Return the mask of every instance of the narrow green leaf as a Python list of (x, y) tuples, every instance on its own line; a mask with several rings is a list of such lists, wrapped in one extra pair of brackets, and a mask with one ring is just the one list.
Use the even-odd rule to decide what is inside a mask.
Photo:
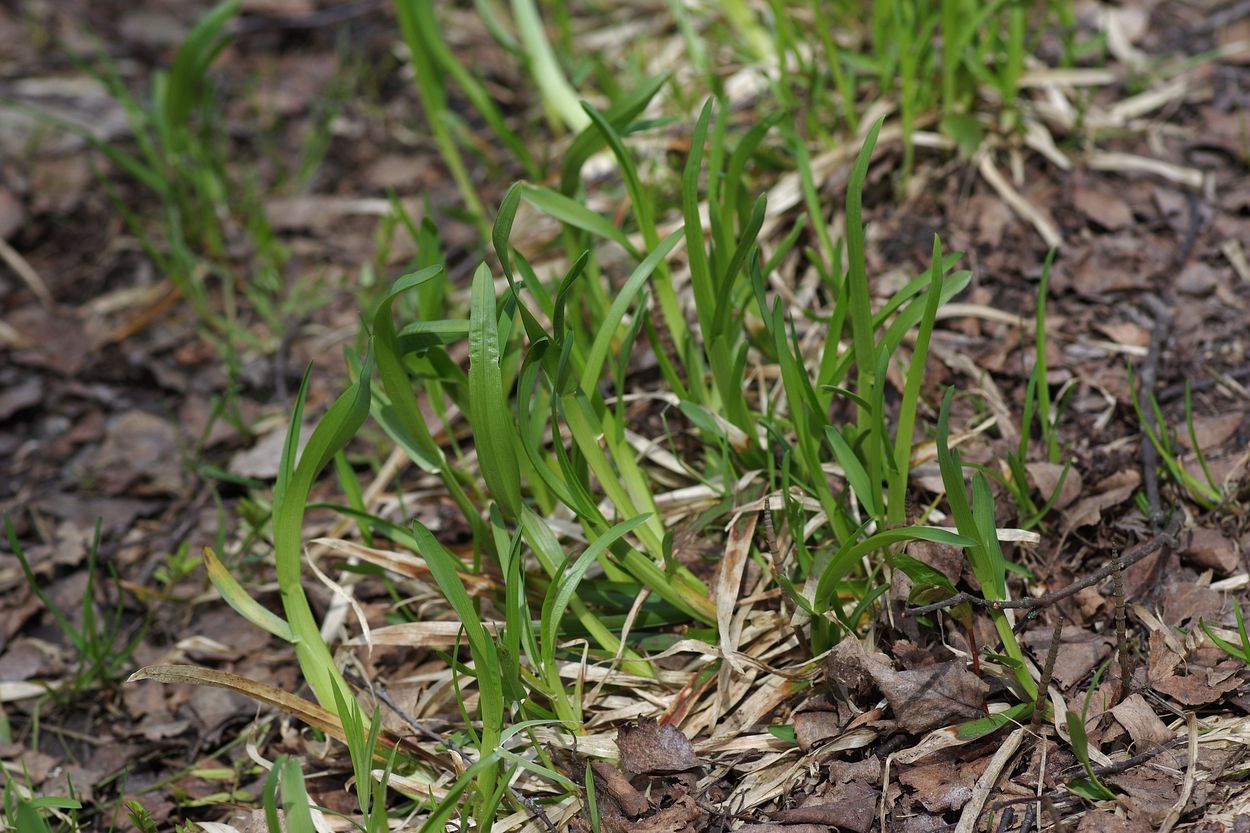
[(287, 622), (260, 604), (244, 589), (227, 569), (211, 547), (205, 546), (202, 551), (203, 559), (208, 577), (223, 599), (246, 620), (258, 627), (288, 642), (293, 642), (295, 638)]
[(514, 443), (515, 428), (503, 383), (499, 361), (500, 349), (494, 287), (489, 268), (484, 263), (478, 267), (472, 282), (469, 351), (469, 422), (472, 427), (483, 477), (507, 517), (514, 518), (519, 515), (521, 506), (520, 473)]
[[(682, 229), (669, 234), (636, 268), (627, 279), (600, 324), (595, 339), (587, 356), (581, 379), (581, 387), (588, 395), (593, 393), (620, 323), (628, 308), (653, 272), (665, 259), (682, 237)], [(639, 315), (646, 314), (640, 310)]]

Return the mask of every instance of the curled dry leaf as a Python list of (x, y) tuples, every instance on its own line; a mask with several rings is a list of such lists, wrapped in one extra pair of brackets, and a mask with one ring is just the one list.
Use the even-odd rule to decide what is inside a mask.
[(830, 652), (825, 661), (826, 682), (836, 695), (844, 690), (856, 699), (869, 694), (875, 689), (872, 676), (868, 670), (870, 666), (878, 665), (889, 669), (889, 663), (886, 657), (880, 653), (869, 654), (855, 634), (845, 636)]
[(1172, 738), (1172, 733), (1155, 713), (1141, 694), (1134, 693), (1111, 709), (1113, 716), (1124, 728), (1141, 752), (1156, 745), (1164, 743)]
[(635, 725), (623, 727), (618, 731), (617, 744), (620, 754), (620, 765), (627, 773), (655, 775), (683, 772), (702, 766), (688, 738), (677, 728), (669, 724), (661, 724), (651, 718), (643, 718)]
[(591, 767), (599, 787), (614, 799), (622, 812), (630, 818), (638, 818), (649, 810), (649, 804), (645, 797), (630, 783), (628, 778), (619, 769), (604, 761), (596, 760), (591, 762)]
[[(149, 680), (170, 684), (187, 684), (220, 688), (240, 693), (256, 701), (276, 708), (341, 741), (347, 742), (338, 716), (317, 704), (275, 687), (229, 672), (189, 665), (152, 665), (141, 668), (129, 677), (127, 683)], [(399, 740), (388, 731), (383, 731), (379, 738), (383, 746), (390, 748), (398, 745)], [(415, 746), (408, 746), (423, 757), (441, 764), (442, 760)]]

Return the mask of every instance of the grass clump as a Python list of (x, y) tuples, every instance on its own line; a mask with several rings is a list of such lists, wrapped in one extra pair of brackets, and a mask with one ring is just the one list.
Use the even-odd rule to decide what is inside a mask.
[[(564, 795), (579, 790), (532, 735), (534, 726), (555, 726), (574, 734), (584, 731), (583, 689), (565, 644), (572, 637), (587, 638), (586, 657), (646, 680), (657, 673), (642, 653), (619, 637), (620, 617), (639, 615), (641, 627), (684, 623), (689, 634), (714, 646), (725, 631), (698, 564), (676, 557), (663, 485), (630, 425), (631, 365), (648, 351), (667, 362), (660, 377), (678, 383), (661, 396), (689, 420), (698, 445), (680, 461), (683, 476), (699, 485), (702, 523), (708, 528), (749, 497), (767, 495), (783, 504), (796, 557), (772, 568), (813, 655), (861, 629), (900, 543), (927, 539), (966, 549), (986, 592), (1005, 599), (1005, 561), (997, 541), (993, 504), (985, 478), (976, 474), (968, 503), (958, 454), (947, 449), (949, 395), (938, 424), (938, 453), (958, 528), (954, 532), (913, 522), (906, 511), (927, 348), (939, 305), (966, 286), (969, 273), (952, 271), (957, 258), (934, 241), (932, 266), (873, 312), (864, 260), (862, 192), (879, 124), (870, 132), (854, 166), (847, 197), (846, 270), (825, 264), (830, 313), (814, 315), (802, 336), (779, 302), (770, 302), (758, 232), (766, 204), (738, 199), (751, 150), (765, 135), (748, 133), (732, 146), (720, 112), (709, 103), (700, 116), (683, 176), (681, 225), (651, 245), (624, 240), (636, 265), (604, 303), (587, 283), (606, 244), (621, 245), (620, 233), (582, 203), (535, 185), (517, 185), (506, 194), (491, 232), (504, 281), (500, 293), (488, 264), (479, 265), (469, 286), (467, 318), (457, 316), (448, 291), (433, 292), (444, 316), (396, 323), (394, 301), (405, 292), (427, 293), (447, 276), (437, 263), (397, 279), (372, 315), (367, 349), (352, 361), (353, 382), (322, 418), (299, 456), (292, 426), (275, 491), (273, 533), (285, 618), (265, 614), (227, 574), (211, 573), (222, 595), (258, 625), (291, 640), (313, 694), (344, 726), (358, 778), (370, 771), (377, 716), (367, 717), (344, 683), (299, 586), (300, 529), (312, 481), (371, 415), (419, 469), (441, 479), (472, 533), (471, 558), (448, 550), (419, 519), (404, 527), (350, 508), (344, 514), (365, 520), (371, 534), (420, 557), (462, 627), (468, 655), (449, 658), (465, 723), (469, 765), (431, 811), (423, 829), (436, 830), (456, 809), (488, 827), (505, 802), (520, 802), (505, 789), (521, 769)], [(564, 224), (566, 273), (546, 283), (510, 241), (520, 201), (551, 210)], [(673, 255), (684, 242), (695, 318), (676, 333), (651, 312), (673, 291)], [(1013, 715), (1026, 714), (1036, 689), (1002, 611), (993, 615), (1024, 704)], [(473, 468), (434, 437), (453, 434), (453, 412), (466, 414), (477, 458)], [(592, 110), (584, 136), (598, 134), (627, 168), (628, 148), (607, 118)], [(417, 779), (437, 776), (401, 752), (386, 765)], [(897, 407), (887, 395), (887, 379), (896, 363), (905, 381)], [(466, 576), (498, 575), (495, 594), (469, 589)], [(421, 391), (445, 423), (437, 429), (421, 413)], [(359, 794), (364, 817), (376, 811), (376, 786)], [(467, 342), (468, 372), (450, 357), (456, 342)], [(762, 396), (758, 380), (770, 366), (779, 384)], [(578, 592), (593, 569), (597, 593)], [(301, 425), (302, 389), (291, 426)], [(634, 207), (641, 223), (653, 222), (645, 208)], [(712, 233), (703, 232), (704, 198)]]
[[(1014, 105), (1029, 44), (1025, 4), (879, 0), (867, 19), (848, 3), (803, 5), (818, 39), (807, 44), (798, 25), (763, 26), (756, 5), (729, 3), (723, 15), (752, 61), (777, 61), (771, 87), (783, 109), (739, 130), (725, 100), (700, 94), (684, 158), (663, 182), (637, 141), (666, 123), (647, 115), (664, 95), (689, 96), (668, 73), (638, 78), (592, 104), (577, 99), (530, 1), (478, 5), (492, 35), (525, 62), (554, 121), (570, 133), (557, 176), (446, 43), (430, 1), (396, 0), (395, 9), (431, 135), (491, 258), (476, 262), (467, 288), (452, 283), (437, 226), (396, 213), (419, 245), (415, 263), (366, 310), (358, 349), (347, 353), (350, 382), (298, 450), (309, 381), (300, 386), (272, 500), (271, 534), (283, 614), (262, 607), (209, 549), (204, 562), (216, 590), (247, 620), (290, 643), (315, 702), (298, 704), (318, 728), (348, 745), (363, 829), (386, 826), (388, 790), (401, 793), (431, 832), (457, 816), (487, 830), (506, 809), (533, 812), (512, 786), (524, 777), (560, 801), (584, 792), (594, 818), (593, 777), (580, 786), (542, 737), (587, 732), (585, 667), (594, 662), (641, 686), (662, 677), (637, 633), (671, 646), (680, 637), (709, 647), (708, 681), (736, 662), (733, 599), (713, 598), (710, 564), (681, 551), (674, 528), (683, 523), (717, 544), (743, 507), (781, 507), (785, 548), (747, 546), (747, 554), (771, 580), (777, 623), (793, 630), (810, 658), (867, 629), (894, 568), (912, 577), (916, 597), (955, 590), (950, 580), (900, 552), (909, 540), (962, 548), (986, 599), (1007, 600), (1007, 571), (990, 480), (979, 470), (968, 479), (950, 423), (954, 391), (947, 391), (935, 419), (925, 402), (925, 373), (939, 308), (968, 287), (971, 276), (935, 235), (929, 266), (879, 302), (868, 269), (863, 205), (883, 121), (868, 114), (897, 108), (906, 174), (913, 165), (915, 131), (933, 118), (968, 151), (982, 142), (987, 88), (1000, 98), (998, 130), (1021, 127)], [(350, 688), (302, 587), (303, 526), (315, 483), (333, 460), (348, 499), (333, 510), (356, 522), (368, 544), (393, 547), (420, 564), (462, 630), (456, 648), (444, 654), (464, 730), (441, 751), (455, 751), (456, 766), (439, 769), (381, 730), (380, 707)], [(460, 549), (441, 541), (417, 505), (398, 519), (370, 513), (345, 451), (371, 422), (423, 474), (438, 481), (469, 533)], [(227, 1), (207, 16), (135, 125), (141, 156), (111, 154), (144, 183), (200, 139), (169, 132), (170, 108), (192, 108), (237, 2)], [(1021, 445), (1009, 464), (1027, 526), (1041, 523), (1055, 497), (1039, 508), (1028, 495), (1024, 468), (1035, 418), (1048, 461), (1061, 458), (1044, 359), (1047, 263), (1039, 296), (1038, 345)], [(810, 145), (833, 132), (794, 125), (799, 93), (810, 93), (812, 125), (825, 114), (860, 146), (850, 167), (841, 240), (826, 215)], [(447, 78), (525, 175), (489, 211), (466, 158), (459, 115)], [(989, 610), (998, 640), (986, 659), (1019, 703), (962, 730), (981, 735), (1030, 714), (1038, 689), (1007, 612)], [(269, 829), (312, 829), (307, 788), (295, 758), (276, 762), (262, 797)], [(806, 214), (780, 240), (763, 237), (771, 208), (752, 174), (777, 163), (794, 167)], [(626, 198), (616, 219), (595, 209), (583, 181), (584, 166), (597, 153), (611, 155)], [(954, 528), (936, 527), (912, 499), (912, 469), (927, 458), (937, 460)], [(190, 181), (185, 192), (159, 192), (173, 232), (220, 195), (221, 183)], [(790, 309), (775, 290), (780, 264), (797, 262), (819, 282), (809, 309)], [(560, 230), (532, 264), (521, 213), (546, 215)], [(641, 415), (688, 425), (678, 454), (674, 429), (656, 442), (641, 435), (640, 403), (661, 403)], [(187, 276), (184, 291), (198, 307), (208, 296)], [(832, 38), (840, 30), (860, 35), (858, 50)], [(952, 611), (972, 636), (972, 609)], [(1067, 22), (1071, 8), (1056, 2), (1046, 11)], [(784, 22), (787, 5), (770, 3), (774, 21)], [(401, 602), (394, 617), (416, 618)], [(191, 274), (171, 260), (167, 274)]]

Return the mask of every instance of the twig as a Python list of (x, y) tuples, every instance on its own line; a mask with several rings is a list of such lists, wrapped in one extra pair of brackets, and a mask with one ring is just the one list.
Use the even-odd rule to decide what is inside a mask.
[(973, 789), (971, 797), (964, 807), (953, 833), (973, 833), (981, 817), (985, 802), (1001, 775), (1017, 752), (1022, 742), (1025, 733), (1022, 726), (1011, 733), (994, 754), (989, 764)]
[(1025, 807), (1024, 815), (1019, 829), (1019, 833), (1032, 833), (1033, 826), (1036, 813), (1035, 804), (1031, 800)]
[(1235, 3), (1229, 7), (1211, 15), (1193, 30), (1195, 34), (1209, 34), (1228, 27), (1250, 14), (1250, 2), (1244, 1)]
[(1185, 195), (1187, 199), (1188, 219), (1182, 245), (1177, 251), (1172, 264), (1173, 268), (1178, 268), (1186, 262), (1193, 250), (1201, 224), (1201, 211), (1197, 195), (1191, 190), (1185, 190)]
[(1124, 699), (1130, 692), (1132, 668), (1127, 643), (1126, 612), (1126, 599), (1122, 576), (1122, 570), (1118, 566), (1119, 558), (1113, 558), (1113, 563), (1116, 567), (1112, 573), (1113, 589), (1116, 602), (1115, 610), (1117, 651), (1121, 675), (1120, 700)]
[(1040, 732), (1043, 714), (1061, 639), (1062, 620), (1056, 617), (1051, 640), (1039, 683), (1038, 691), (1031, 720), (1031, 730), (1037, 735), (1039, 744), (1044, 742)]
[[(1230, 371), (1213, 378), (1208, 378), (1195, 381), (1189, 383), (1189, 389), (1191, 393), (1197, 393), (1212, 389), (1223, 383), (1227, 384), (1226, 379), (1241, 382), (1250, 380), (1250, 364)], [(1186, 392), (1186, 384), (1182, 382), (1163, 389), (1157, 396), (1157, 400), (1162, 404), (1180, 397)]]
[(40, 303), (47, 309), (55, 308), (55, 302), (40, 275), (21, 254), (0, 237), (0, 257), (27, 286)]
[(1114, 558), (1090, 575), (1059, 590), (1036, 597), (1029, 597), (1017, 600), (988, 600), (965, 591), (960, 592), (948, 598), (922, 607), (911, 608), (906, 611), (907, 616), (920, 616), (966, 602), (976, 606), (992, 610), (1041, 608), (1054, 604), (1075, 594), (1085, 588), (1098, 583), (1109, 576), (1117, 569), (1123, 570), (1153, 554), (1174, 541), (1181, 528), (1182, 517), (1179, 513), (1174, 515), (1167, 527), (1153, 538)]

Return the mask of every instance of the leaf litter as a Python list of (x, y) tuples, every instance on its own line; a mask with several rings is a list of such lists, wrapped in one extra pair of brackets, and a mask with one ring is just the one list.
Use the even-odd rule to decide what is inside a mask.
[[(1246, 746), (1245, 670), (1203, 638), (1197, 619), (1234, 627), (1229, 592), (1212, 581), (1245, 581), (1245, 524), (1194, 512), (1183, 544), (1126, 570), (1136, 669), (1127, 697), (1093, 696), (1086, 721), (1108, 767), (1167, 745), (1155, 758), (1104, 777), (1120, 800), (1084, 803), (1067, 790), (1083, 773), (1051, 735), (1022, 742), (1049, 750), (1049, 766), (1015, 751), (993, 768), (1005, 734), (969, 739), (953, 728), (1014, 703), (1000, 673), (973, 673), (968, 642), (950, 621), (945, 640), (898, 619), (873, 621), (869, 639), (845, 638), (821, 662), (805, 656), (791, 616), (764, 592), (747, 554), (764, 514), (756, 512), (702, 544), (717, 554), (717, 645), (687, 637), (652, 653), (663, 669), (655, 680), (634, 679), (615, 667), (567, 663), (561, 677), (601, 686), (588, 708), (588, 734), (568, 750), (571, 778), (585, 755), (609, 802), (608, 830), (857, 830), (934, 830), (958, 823), (989, 775), (987, 809), (1037, 793), (1039, 779), (1064, 819), (1085, 810), (1076, 830), (1157, 830), (1185, 793), (1184, 714), (1197, 713), (1207, 730), (1198, 744), (1199, 777), (1183, 813), (1199, 830), (1237, 830), (1250, 812), (1250, 799), (1217, 753), (1234, 754)], [(1063, 240), (1055, 275), (1053, 381), (1073, 384), (1062, 424), (1077, 464), (1055, 502), (1060, 513), (1040, 544), (1009, 547), (1007, 556), (1032, 572), (1023, 594), (1057, 590), (1144, 533), (1149, 521), (1134, 504), (1141, 486), (1124, 358), (1149, 345), (1150, 318), (1136, 307), (1139, 293), (1157, 292), (1175, 308), (1177, 328), (1162, 358), (1161, 383), (1193, 383), (1196, 444), (1178, 430), (1190, 472), (1201, 476), (1195, 445), (1235, 496), (1246, 450), (1245, 388), (1227, 374), (1242, 367), (1246, 284), (1224, 251), (1246, 233), (1244, 173), (1226, 162), (1244, 140), (1230, 110), (1238, 63), (1231, 59), (1203, 82), (1164, 89), (1154, 105), (1178, 108), (1167, 125), (1149, 103), (1104, 86), (1089, 93), (1089, 119), (1112, 129), (1147, 129), (1124, 143), (1131, 156), (1099, 157), (1075, 179), (1030, 157), (1015, 177), (1008, 147), (982, 159), (973, 185), (934, 175), (937, 191), (912, 198), (901, 211), (877, 205), (869, 229), (901, 242), (896, 252), (874, 252), (881, 273), (908, 270), (934, 228), (975, 259), (981, 306), (1026, 319), (1045, 241)], [(146, 584), (180, 545), (213, 543), (216, 519), (193, 503), (194, 484), (179, 455), (196, 442), (165, 407), (184, 394), (172, 380), (196, 376), (195, 356), (168, 347), (194, 337), (194, 324), (175, 315), (126, 340), (124, 351), (102, 340), (123, 315), (89, 320), (48, 313), (28, 289), (5, 287), (6, 357), (17, 371), (0, 412), (7, 510), (31, 504), (17, 522), (39, 571), (67, 601), (83, 594), (82, 545), (96, 513), (106, 516), (106, 546), (138, 549), (125, 578)], [(90, 737), (72, 751), (88, 764), (51, 774), (73, 756), (6, 742), (5, 764), (23, 765), (42, 791), (80, 790), (125, 769), (151, 781), (166, 764), (240, 761), (201, 745), (255, 712), (202, 689), (122, 686), (127, 721), (98, 707), (64, 720), (65, 730)], [(134, 652), (141, 664), (210, 663), (206, 672), (333, 733), (322, 715), (269, 691), (294, 690), (296, 675), (282, 652), (226, 615), (208, 619), (193, 582), (176, 591), (181, 606), (156, 612), (167, 621)], [(362, 589), (377, 649), (362, 661), (372, 677), (409, 686), (410, 715), (451, 732), (460, 722), (446, 668), (415, 648), (453, 645), (455, 628), (418, 563), (374, 558), (407, 579), (434, 624), (454, 630), (382, 646), (385, 595)], [(10, 239), (67, 309), (99, 296), (115, 281), (144, 281), (143, 274), (101, 275), (47, 243), (54, 195), (8, 187)], [(3, 682), (56, 682), (66, 663), (45, 615), (25, 590), (13, 556), (0, 553)], [(1077, 624), (1064, 626), (1052, 683), (1069, 710), (1080, 711), (1094, 673), (1117, 650), (1104, 586), (1074, 599)], [(1018, 326), (989, 318), (952, 322), (945, 357), (965, 352), (992, 375), (1009, 416), (1016, 416), (1025, 379)], [(374, 227), (365, 225), (348, 241), (324, 239), (345, 215), (376, 216), (380, 197), (349, 191), (300, 205), (313, 218), (280, 230), (310, 254), (372, 252)], [(1127, 64), (1157, 48), (1167, 24), (1132, 6), (1108, 23), (1108, 41)], [(1071, 85), (1038, 81), (1039, 127), (1060, 137), (1077, 92)], [(774, 239), (787, 229), (800, 199), (797, 181), (775, 184), (765, 224)], [(122, 236), (73, 182), (66, 183), (69, 224)], [(122, 129), (93, 86), (59, 93), (105, 131)], [(269, 713), (270, 746), (320, 759), (315, 740)], [(232, 430), (215, 462), (243, 477), (268, 478), (273, 466), (231, 466), (256, 440)], [(965, 459), (992, 467), (1003, 457), (1003, 427), (969, 438)], [(957, 585), (974, 586), (958, 561), (932, 547), (908, 549)], [(1059, 485), (1056, 463), (1030, 461), (1031, 486), (1043, 501)], [(838, 176), (854, 152), (840, 146), (812, 160), (820, 181)], [(1024, 639), (1036, 663), (1049, 645), (1049, 624), (1025, 622)], [(248, 393), (260, 409), (275, 405), (268, 368)], [(878, 161), (878, 177), (898, 165), (898, 143), (886, 134)], [(28, 726), (32, 699), (5, 696), (15, 726)], [(343, 165), (386, 159), (386, 143), (373, 140)], [(341, 307), (316, 312), (327, 330), (355, 324)], [(177, 788), (191, 799), (210, 795), (212, 784), (184, 777)], [(1193, 204), (1192, 171), (1222, 186)], [(374, 505), (395, 513), (400, 499), (382, 488)], [(967, 374), (969, 366), (952, 358), (935, 375)], [(1176, 140), (1150, 138), (1151, 125), (1179, 129)], [(161, 759), (144, 758), (140, 744), (164, 743)], [(553, 816), (585, 828), (571, 805)], [(187, 809), (153, 800), (172, 821)], [(316, 350), (312, 335), (296, 333), (297, 349)], [(5, 121), (0, 132), (7, 140), (27, 126)], [(1203, 163), (1197, 143), (1225, 149)], [(794, 743), (768, 730), (793, 727)], [(521, 813), (512, 826), (537, 828)], [(232, 508), (242, 494), (222, 490)], [(970, 407), (956, 418), (972, 428)], [(1169, 167), (1144, 164), (1159, 155)]]

